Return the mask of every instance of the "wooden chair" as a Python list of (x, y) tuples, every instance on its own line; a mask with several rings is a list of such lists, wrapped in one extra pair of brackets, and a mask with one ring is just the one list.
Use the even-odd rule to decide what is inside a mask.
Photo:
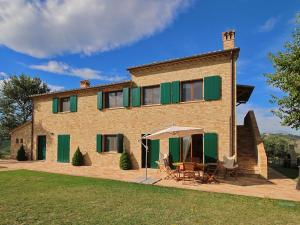
[(185, 181), (195, 182), (196, 176), (196, 170), (195, 172), (196, 167), (196, 163), (192, 162), (184, 162), (183, 165), (183, 172), (182, 170), (183, 178), (183, 183), (185, 183)]
[(171, 169), (171, 167), (170, 167), (168, 159), (164, 158), (163, 160), (164, 166), (163, 165), (162, 169), (167, 175), (163, 178), (166, 179), (176, 179), (177, 181), (176, 171)]

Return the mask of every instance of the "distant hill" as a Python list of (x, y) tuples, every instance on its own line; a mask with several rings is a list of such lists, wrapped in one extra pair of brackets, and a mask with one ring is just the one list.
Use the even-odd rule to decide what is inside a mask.
[(274, 136), (272, 137), (277, 137), (284, 138), (290, 145), (294, 145), (295, 151), (296, 153), (300, 155), (300, 136), (296, 135), (289, 134), (275, 133), (263, 133), (262, 136), (266, 138), (269, 137)]

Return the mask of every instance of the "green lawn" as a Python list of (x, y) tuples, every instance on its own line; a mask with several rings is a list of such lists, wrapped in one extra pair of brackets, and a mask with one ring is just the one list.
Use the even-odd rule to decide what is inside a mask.
[(204, 224), (299, 224), (300, 218), (300, 203), (223, 194), (211, 193), (196, 191), (145, 185), (100, 179), (62, 175), (22, 170), (0, 172), (0, 224), (117, 224)]
[(271, 167), (287, 177), (291, 179), (297, 180), (299, 176), (299, 169), (297, 168), (285, 168), (281, 166), (277, 165), (271, 165)]

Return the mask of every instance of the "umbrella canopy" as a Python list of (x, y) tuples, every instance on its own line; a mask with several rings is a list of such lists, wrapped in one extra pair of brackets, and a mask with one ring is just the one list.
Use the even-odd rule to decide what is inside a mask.
[(143, 137), (143, 139), (155, 140), (158, 139), (166, 139), (176, 137), (183, 137), (190, 136), (196, 134), (203, 134), (204, 132), (202, 128), (186, 127), (175, 126), (171, 126), (171, 127), (158, 131), (149, 135)]

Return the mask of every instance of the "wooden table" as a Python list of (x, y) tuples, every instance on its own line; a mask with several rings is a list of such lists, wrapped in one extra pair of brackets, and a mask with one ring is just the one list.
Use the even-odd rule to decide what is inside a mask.
[[(203, 175), (202, 180), (203, 182), (212, 183), (216, 183), (218, 182), (215, 176), (217, 172), (219, 163), (205, 163), (207, 164), (199, 163), (194, 163), (196, 164), (196, 168), (195, 172), (199, 171), (198, 172), (200, 178), (200, 171), (203, 171)], [(183, 169), (183, 163), (185, 162), (177, 162), (171, 164), (176, 167), (176, 170), (178, 174), (178, 179), (181, 179), (180, 174), (180, 173)]]

